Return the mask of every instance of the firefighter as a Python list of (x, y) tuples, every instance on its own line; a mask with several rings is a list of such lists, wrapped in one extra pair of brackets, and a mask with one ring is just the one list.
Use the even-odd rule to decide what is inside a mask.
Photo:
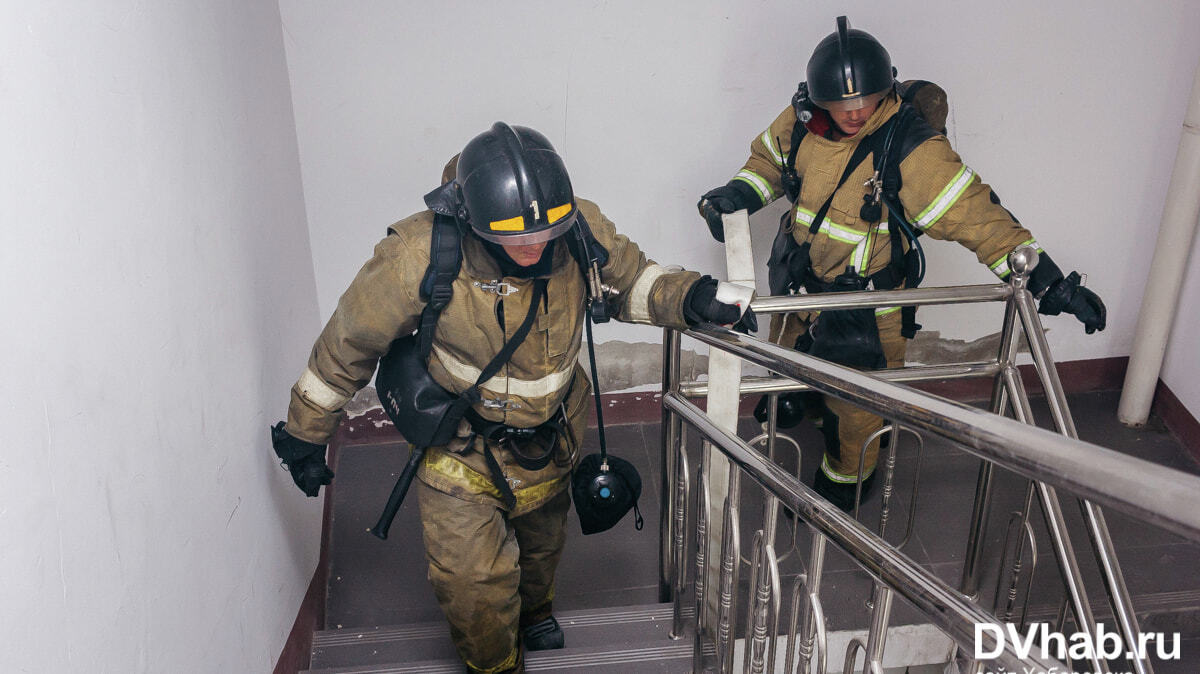
[[(579, 460), (591, 383), (578, 363), (588, 286), (566, 237), (584, 222), (608, 259), (598, 270), (611, 308), (618, 320), (683, 329), (702, 320), (725, 324), (753, 320), (747, 295), (739, 305), (718, 301), (719, 282), (694, 272), (663, 267), (646, 258), (637, 245), (619, 233), (593, 202), (575, 198), (565, 166), (547, 138), (531, 129), (498, 123), (469, 142), (443, 175), (443, 186), (431, 194), (456, 214), (461, 237), (461, 268), (454, 279), (452, 297), (438, 318), (426, 368), (439, 386), (455, 394), (467, 390), (526, 322), (530, 326), (498, 373), (480, 385), (481, 400), (471, 408), (448, 445), (429, 447), (419, 468), (416, 485), (429, 576), (459, 654), (470, 672), (523, 672), (523, 651), (563, 647), (564, 636), (552, 613), (555, 571), (563, 549), (570, 474)], [(343, 415), (342, 407), (369, 380), (392, 341), (416, 330), (424, 305), (419, 290), (431, 260), (432, 211), (425, 210), (392, 225), (342, 297), (315, 344), (305, 371), (292, 389), (284, 439), (275, 446), (302, 490), (311, 497), (334, 476), (325, 463), (325, 447)], [(549, 428), (547, 452), (533, 461), (504, 433)]]
[[(991, 188), (953, 151), (942, 127), (945, 117), (944, 92), (932, 84), (916, 97), (915, 108), (905, 111), (889, 53), (875, 38), (839, 17), (837, 30), (818, 43), (807, 65), (806, 79), (789, 106), (751, 142), (751, 155), (731, 181), (704, 194), (697, 206), (715, 239), (724, 241), (720, 214), (746, 209), (753, 212), (782, 197), (792, 200), (769, 260), (773, 293), (914, 287), (920, 276), (911, 272), (919, 261), (910, 239), (897, 230), (902, 215), (914, 234), (956, 241), (967, 248), (1000, 279), (1008, 278), (1007, 256), (1020, 245), (1034, 246), (1041, 256), (1029, 284), (1043, 314), (1073, 313), (1089, 334), (1105, 327), (1105, 305), (1095, 293), (1081, 286), (1078, 273), (1065, 276), (1028, 231), (1002, 205)], [(770, 340), (860, 368), (901, 367), (907, 342), (917, 330), (912, 311), (892, 307), (875, 309), (873, 321), (868, 313), (859, 334), (841, 317), (821, 327), (819, 314), (801, 313), (773, 317)], [(861, 462), (865, 492), (871, 485), (879, 443), (877, 438), (863, 451), (864, 441), (882, 426), (882, 419), (832, 397), (795, 394), (781, 398), (780, 418), (795, 422), (807, 415), (823, 419), (826, 452), (813, 480), (816, 491), (846, 511), (852, 510)], [(941, 110), (923, 119), (913, 111), (940, 94)], [(888, 142), (889, 121), (896, 132)], [(820, 326), (829, 342), (822, 347)], [(838, 344), (838, 332), (849, 335)]]

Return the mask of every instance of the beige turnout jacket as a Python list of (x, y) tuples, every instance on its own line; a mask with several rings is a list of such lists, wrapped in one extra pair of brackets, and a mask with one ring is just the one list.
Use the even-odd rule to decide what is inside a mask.
[[(318, 444), (326, 443), (340, 421), (344, 404), (371, 379), (379, 359), (394, 339), (414, 332), (424, 304), (418, 290), (428, 265), (433, 214), (426, 210), (394, 224), (339, 301), (338, 306), (313, 347), (308, 366), (292, 390), (286, 430), (294, 436)], [(577, 460), (587, 413), (588, 381), (578, 363), (585, 317), (585, 283), (578, 265), (561, 241), (556, 246), (544, 305), (538, 309), (531, 331), (499, 373), (480, 387), (484, 401), (473, 409), (485, 419), (517, 427), (538, 427), (564, 405), (572, 437), (560, 446), (549, 466), (537, 472), (519, 467), (507, 450), (490, 447), (518, 501), (512, 514), (521, 514), (540, 506), (565, 487), (570, 470)], [(453, 285), (453, 298), (439, 318), (428, 365), (432, 378), (449, 391), (462, 392), (474, 384), (481, 371), (517, 329), (528, 310), (534, 281), (504, 276), (476, 237), (463, 238), (463, 265)], [(615, 289), (618, 320), (684, 329), (683, 298), (700, 275), (693, 272), (669, 270), (647, 259), (638, 246), (622, 235), (592, 202), (580, 199), (576, 203), (598, 242), (609, 251), (609, 262), (600, 270), (603, 282)], [(464, 448), (469, 431), (464, 421), (459, 440), (446, 447), (429, 448), (417, 477), (436, 489), (471, 501), (500, 504), (500, 494), (490, 479), (481, 439)], [(494, 290), (500, 280), (509, 285), (500, 294)]]
[[(886, 208), (881, 223), (864, 223), (859, 213), (868, 189), (864, 185), (873, 175), (871, 154), (854, 170), (834, 196), (829, 209), (815, 236), (809, 231), (817, 212), (834, 190), (858, 144), (898, 112), (901, 103), (893, 93), (884, 99), (865, 126), (855, 136), (834, 141), (811, 132), (805, 135), (796, 154), (796, 171), (802, 178), (802, 189), (788, 219), (797, 242), (812, 241), (811, 257), (815, 274), (827, 283), (851, 265), (864, 276), (884, 268), (891, 258)], [(954, 153), (946, 137), (938, 134), (915, 147), (899, 166), (902, 179), (899, 195), (908, 220), (930, 238), (956, 241), (969, 249), (1000, 278), (1008, 277), (1007, 255), (1022, 243), (1039, 247), (1031, 233), (1019, 224), (992, 196), (992, 189)], [(765, 205), (784, 195), (781, 179), (783, 165), (789, 153), (796, 112), (789, 105), (768, 128), (751, 142), (751, 156), (734, 178), (750, 186)]]

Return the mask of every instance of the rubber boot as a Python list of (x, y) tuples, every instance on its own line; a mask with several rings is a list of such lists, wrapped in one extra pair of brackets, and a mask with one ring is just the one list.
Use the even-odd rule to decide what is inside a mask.
[(524, 646), (527, 651), (535, 651), (559, 649), (563, 648), (565, 643), (565, 635), (555, 618), (552, 616), (542, 621), (522, 629), (522, 637)]
[[(854, 505), (857, 483), (839, 483), (832, 480), (818, 467), (813, 487), (815, 492), (846, 513), (853, 513)], [(861, 502), (865, 502), (871, 493), (871, 489), (874, 483), (875, 473), (874, 472), (862, 481), (862, 487)]]

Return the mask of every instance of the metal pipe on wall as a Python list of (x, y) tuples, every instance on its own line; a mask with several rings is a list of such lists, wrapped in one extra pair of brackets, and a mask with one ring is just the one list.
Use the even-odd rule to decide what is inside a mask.
[(1183, 124), (1183, 130), (1166, 198), (1156, 246), (1137, 322), (1137, 328), (1118, 410), (1118, 418), (1124, 425), (1136, 427), (1144, 425), (1148, 418), (1155, 389), (1159, 378), (1179, 296), (1200, 213), (1200, 65), (1195, 73), (1189, 104)]

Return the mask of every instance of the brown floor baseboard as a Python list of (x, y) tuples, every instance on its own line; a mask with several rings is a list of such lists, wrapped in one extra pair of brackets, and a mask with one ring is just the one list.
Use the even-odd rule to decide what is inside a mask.
[(1150, 413), (1159, 417), (1183, 446), (1196, 460), (1200, 462), (1200, 420), (1190, 412), (1168, 387), (1160, 380), (1157, 385)]
[[(272, 674), (295, 674), (310, 667), (314, 631), (325, 629), (326, 604), (329, 564), (329, 547), (332, 534), (332, 484), (323, 489), (323, 510), (320, 549), (318, 563), (305, 594), (291, 630), (278, 659)], [(327, 461), (336, 474), (339, 443), (330, 442)]]
[(321, 619), (319, 614), (324, 612), (317, 606), (324, 603), (325, 585), (323, 581), (325, 565), (321, 564), (314, 573), (287, 640), (272, 674), (294, 674), (309, 668), (313, 635), (314, 631), (320, 628)]

